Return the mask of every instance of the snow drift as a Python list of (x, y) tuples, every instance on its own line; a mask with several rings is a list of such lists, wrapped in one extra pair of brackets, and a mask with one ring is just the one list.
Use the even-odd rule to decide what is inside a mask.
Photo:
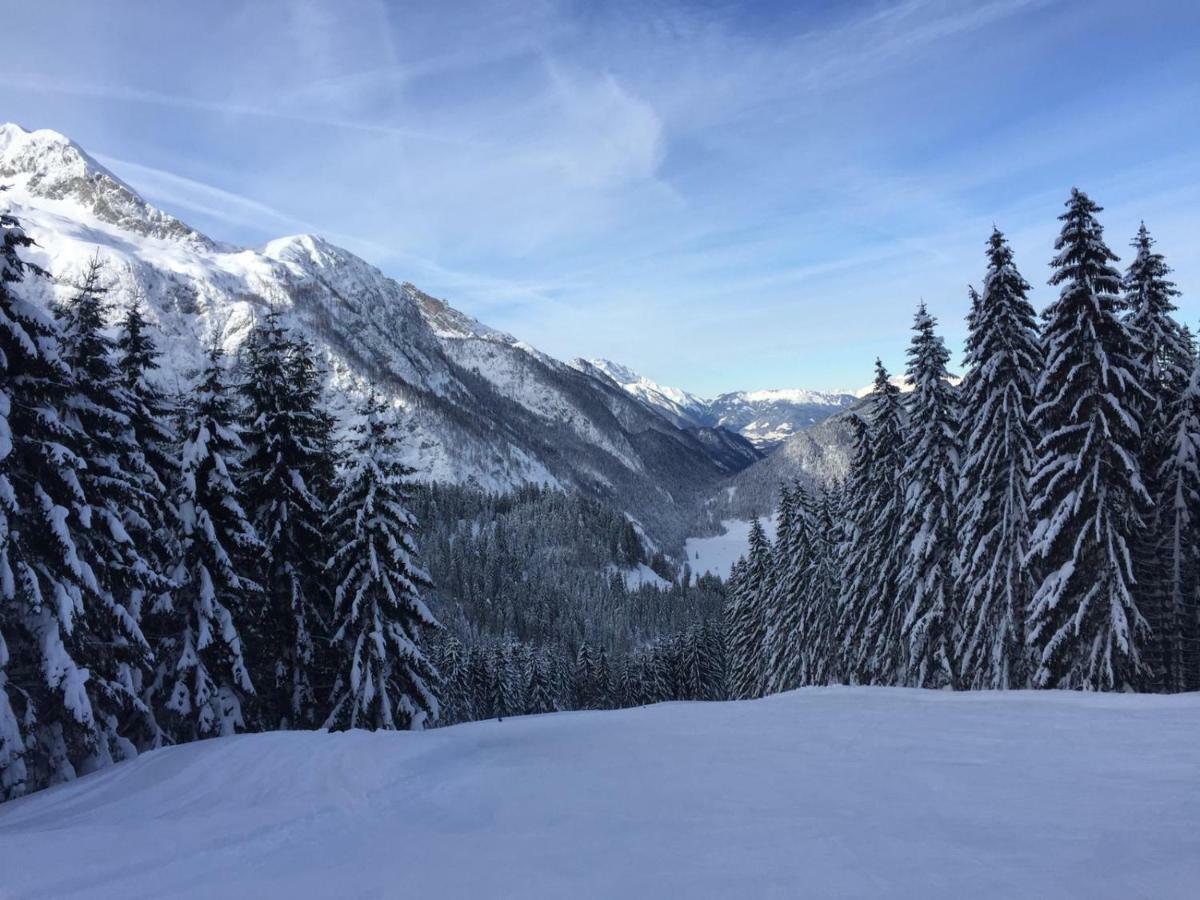
[(581, 712), (475, 723), (424, 733), (273, 733), (212, 740), (157, 752), (0, 808), (0, 896), (25, 898), (118, 897), (948, 897), (1195, 897), (1200, 865), (1200, 695), (957, 694), (895, 689), (804, 689), (754, 702), (670, 704), (612, 712)]

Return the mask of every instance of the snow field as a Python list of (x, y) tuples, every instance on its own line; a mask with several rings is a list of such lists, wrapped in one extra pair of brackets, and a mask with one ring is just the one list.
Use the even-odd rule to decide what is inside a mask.
[[(708, 572), (723, 578), (727, 578), (734, 563), (748, 551), (751, 522), (743, 520), (723, 520), (724, 533), (714, 536), (689, 538), (685, 543), (686, 560), (696, 576)], [(760, 521), (769, 540), (774, 541), (776, 533), (776, 522), (774, 516), (765, 516)]]
[(0, 896), (25, 898), (276, 897), (562, 898), (661, 897), (1192, 898), (1200, 879), (1200, 697), (1055, 693), (948, 693), (901, 689), (817, 688), (750, 702), (668, 704), (620, 711), (566, 713), (474, 723), (423, 733), (268, 733), (207, 741), (167, 749), (0, 807)]

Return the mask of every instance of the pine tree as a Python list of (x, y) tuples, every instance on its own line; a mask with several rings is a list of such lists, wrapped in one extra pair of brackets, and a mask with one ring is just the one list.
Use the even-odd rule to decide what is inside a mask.
[(904, 616), (896, 591), (901, 556), (896, 542), (904, 506), (903, 458), (904, 442), (904, 414), (899, 388), (891, 383), (886, 369), (878, 359), (866, 430), (855, 434), (854, 485), (849, 499), (853, 524), (845, 558), (846, 580), (839, 613), (841, 646), (846, 674), (853, 683), (895, 684), (901, 675), (905, 653), (901, 632)]
[(776, 571), (768, 614), (769, 621), (773, 623), (767, 650), (766, 693), (776, 693), (798, 687), (802, 682), (805, 635), (801, 628), (806, 614), (805, 603), (810, 599), (806, 591), (806, 580), (812, 561), (812, 505), (808, 493), (798, 482), (790, 489), (781, 489), (781, 502), (777, 522), (777, 539), (773, 557)]
[(766, 601), (771, 584), (772, 557), (770, 544), (757, 516), (751, 523), (748, 554), (743, 567), (731, 589), (731, 600), (727, 621), (727, 642), (730, 665), (730, 692), (733, 699), (752, 699), (763, 695), (767, 630)]
[(556, 711), (556, 705), (551, 692), (547, 670), (547, 666), (541, 654), (535, 654), (530, 670), (530, 674), (526, 693), (526, 699), (525, 714), (541, 714)]
[(1100, 690), (1133, 687), (1142, 679), (1141, 645), (1148, 627), (1134, 600), (1130, 539), (1142, 524), (1138, 511), (1150, 499), (1143, 485), (1135, 446), (1141, 434), (1136, 412), (1142, 396), (1137, 384), (1136, 348), (1116, 312), (1121, 275), (1109, 264), (1117, 258), (1103, 242), (1102, 228), (1095, 217), (1100, 208), (1076, 188), (1063, 215), (1051, 284), (1062, 286), (1059, 298), (1046, 310), (1044, 337), (1046, 365), (1037, 387), (1033, 421), (1040, 434), (1032, 480), (1032, 511), (1038, 518), (1031, 538), (1030, 559), (1040, 572), (1030, 609), (1029, 637), (1038, 654), (1034, 685)]
[(669, 679), (667, 669), (667, 663), (663, 653), (663, 646), (656, 645), (642, 659), (642, 672), (639, 680), (644, 686), (644, 703), (655, 703), (670, 699)]
[(594, 651), (586, 639), (581, 643), (577, 653), (573, 675), (573, 690), (575, 709), (590, 709), (597, 708), (596, 687), (596, 662)]
[(721, 620), (706, 619), (702, 625), (699, 635), (702, 647), (702, 659), (705, 690), (701, 699), (717, 701), (728, 699), (727, 676), (725, 653), (725, 642)]
[(494, 692), (492, 688), (492, 675), (489, 664), (489, 658), (482, 647), (469, 648), (466, 666), (469, 678), (471, 700), (469, 713), (464, 716), (465, 721), (483, 720), (493, 717)]
[(840, 676), (835, 640), (837, 620), (839, 527), (840, 516), (834, 487), (827, 487), (812, 505), (812, 513), (810, 558), (802, 577), (801, 619), (798, 628), (801, 638), (799, 649), (799, 685), (824, 685)]
[(321, 721), (314, 684), (319, 680), (317, 638), (324, 631), (323, 614), (329, 603), (321, 563), (328, 556), (322, 524), (324, 503), (314, 490), (327, 462), (327, 448), (321, 439), (324, 428), (319, 392), (307, 348), (291, 339), (275, 311), (270, 311), (256, 327), (248, 342), (246, 374), (242, 389), (245, 398), (246, 508), (266, 550), (261, 580), (266, 595), (255, 628), (255, 678), (266, 721), (271, 727), (316, 727)]
[(866, 616), (869, 610), (869, 575), (857, 568), (865, 559), (867, 542), (871, 525), (869, 504), (871, 483), (871, 462), (874, 451), (870, 427), (862, 416), (852, 413), (848, 418), (850, 434), (850, 462), (847, 478), (842, 486), (843, 516), (836, 557), (838, 565), (833, 635), (830, 650), (830, 667), (836, 674), (837, 680), (845, 684), (858, 684), (869, 680), (869, 673), (859, 666), (858, 643), (865, 632)]
[(69, 779), (135, 750), (119, 733), (115, 717), (137, 705), (128, 683), (120, 681), (120, 663), (147, 648), (137, 622), (99, 579), (91, 542), (92, 508), (84, 486), (88, 437), (62, 416), (62, 403), (78, 396), (72, 373), (65, 362), (55, 322), (12, 288), (28, 272), (47, 274), (22, 260), (19, 251), (32, 245), (15, 218), (0, 214), (0, 362), (4, 370), (0, 398), (0, 598), (0, 782), (0, 798)]
[(515, 715), (520, 711), (520, 707), (514, 700), (512, 661), (510, 651), (506, 644), (498, 643), (492, 649), (493, 697), (492, 710), (495, 717), (499, 720)]
[(681, 642), (681, 666), (683, 671), (684, 691), (684, 699), (693, 700), (705, 699), (707, 685), (707, 675), (705, 659), (705, 650), (699, 625), (693, 624), (686, 629)]
[(1162, 686), (1171, 691), (1200, 691), (1200, 515), (1196, 514), (1200, 506), (1200, 363), (1194, 363), (1187, 386), (1170, 408), (1168, 451), (1159, 474), (1158, 483), (1162, 491), (1158, 513), (1166, 540), (1162, 550), (1166, 573), (1166, 617), (1161, 627), (1168, 638), (1164, 654), (1165, 669), (1170, 679)]
[[(121, 321), (116, 343), (118, 372), (124, 390), (125, 410), (136, 445), (141, 451), (143, 463), (138, 472), (147, 501), (142, 511), (147, 521), (148, 529), (143, 547), (143, 555), (150, 559), (155, 571), (166, 573), (178, 555), (177, 539), (180, 529), (172, 488), (178, 481), (180, 467), (179, 444), (171, 424), (179, 412), (162, 390), (152, 383), (150, 374), (159, 369), (158, 354), (140, 306), (134, 302), (127, 307)], [(169, 607), (169, 597), (162, 602)], [(159, 594), (151, 602), (161, 599)]]
[(1176, 638), (1169, 591), (1170, 498), (1159, 478), (1170, 450), (1171, 437), (1168, 430), (1173, 405), (1186, 389), (1192, 361), (1188, 338), (1171, 314), (1175, 311), (1173, 300), (1179, 293), (1167, 277), (1171, 272), (1162, 255), (1153, 250), (1154, 243), (1143, 222), (1132, 244), (1137, 253), (1124, 279), (1124, 305), (1128, 311), (1126, 323), (1134, 343), (1133, 355), (1139, 384), (1145, 394), (1137, 400), (1142, 428), (1138, 462), (1153, 505), (1144, 512), (1146, 527), (1136, 533), (1133, 548), (1137, 589), (1137, 602), (1151, 629), (1143, 654), (1147, 672), (1146, 688), (1163, 690), (1179, 682), (1170, 665), (1178, 659), (1172, 651)]
[(614, 707), (612, 674), (609, 663), (607, 651), (602, 646), (597, 657), (595, 684), (595, 701), (597, 709), (610, 709)]
[(1029, 679), (1029, 656), (1025, 640), (1025, 613), (1035, 587), (1026, 562), (1030, 529), (1029, 482), (1037, 436), (1031, 422), (1034, 394), (1042, 359), (1034, 310), (1027, 298), (1030, 287), (1013, 264), (1012, 252), (1000, 231), (994, 229), (988, 243), (988, 271), (966, 343), (966, 373), (961, 386), (963, 463), (958, 485), (959, 545), (957, 560), (957, 588), (963, 607), (958, 651), (962, 686), (978, 689), (1025, 688)]
[(334, 639), (341, 655), (327, 727), (418, 730), (437, 720), (438, 703), (428, 685), (437, 677), (423, 650), (425, 632), (440, 627), (422, 599), (419, 590), (430, 585), (428, 575), (418, 563), (414, 536), (418, 525), (409, 510), (411, 469), (401, 460), (399, 431), (394, 416), (373, 394), (362, 404), (346, 466), (337, 481), (337, 492), (326, 521), (326, 531), (335, 549), (326, 567), (334, 583)]
[(238, 461), (244, 448), (235, 421), (234, 397), (227, 387), (221, 351), (214, 346), (193, 397), (189, 412), (191, 425), (183, 445), (176, 504), (180, 520), (180, 557), (173, 576), (177, 586), (168, 609), (162, 609), (164, 640), (158, 645), (170, 690), (165, 706), (177, 741), (231, 734), (248, 726), (247, 702), (255, 695), (246, 656), (245, 638), (262, 590), (252, 576), (254, 555), (263, 549), (242, 506)]
[(469, 675), (467, 650), (459, 639), (452, 635), (446, 635), (443, 639), (435, 643), (431, 656), (441, 677), (439, 725), (448, 725), (470, 720), (471, 691)]
[[(30, 310), (11, 288), (23, 279), (27, 271), (44, 276), (44, 271), (25, 262), (18, 251), (33, 245), (14, 217), (0, 213), (0, 365), (4, 380), (0, 383), (0, 601), (0, 699), (0, 801), (23, 794), (28, 787), (29, 768), (26, 763), (27, 731), (36, 724), (38, 711), (33, 692), (42, 693), (41, 684), (35, 687), (34, 670), (39, 663), (32, 651), (31, 619), (42, 610), (36, 582), (28, 587), (18, 583), (25, 548), (13, 545), (20, 539), (19, 508), (15, 488), (20, 480), (21, 454), (15, 454), (14, 401), (20, 402), (22, 383), (19, 373), (45, 367), (37, 340), (37, 322), (28, 320)], [(73, 713), (87, 724), (91, 721), (90, 704), (82, 691), (83, 677), (72, 662), (72, 692), (65, 695), (64, 700), (77, 699)], [(29, 667), (28, 672), (10, 672), (10, 667), (23, 664)], [(53, 621), (57, 631), (61, 632), (61, 623)]]
[(778, 686), (784, 679), (788, 656), (798, 617), (797, 605), (798, 597), (789, 590), (796, 533), (793, 520), (795, 506), (791, 487), (784, 483), (780, 488), (780, 503), (775, 515), (776, 535), (771, 554), (772, 563), (771, 590), (764, 600), (765, 638), (763, 652), (763, 679), (764, 693), (774, 693), (784, 689)]
[(133, 755), (130, 737), (145, 747), (161, 744), (161, 729), (142, 696), (146, 677), (152, 672), (151, 649), (139, 630), (146, 600), (162, 597), (172, 586), (164, 571), (168, 563), (162, 547), (163, 534), (156, 521), (164, 499), (156, 474), (148, 463), (131, 420), (135, 403), (116, 364), (116, 346), (104, 333), (106, 306), (100, 258), (92, 257), (72, 297), (55, 308), (62, 360), (69, 374), (67, 389), (59, 401), (60, 418), (75, 435), (83, 464), (78, 478), (90, 505), (81, 517), (83, 553), (92, 561), (101, 591), (86, 608), (90, 638), (82, 659), (104, 699), (100, 722), (118, 759)]
[(908, 377), (913, 386), (908, 403), (908, 430), (904, 451), (905, 504), (901, 518), (899, 537), (901, 564), (898, 581), (898, 603), (904, 612), (903, 631), (906, 642), (904, 683), (917, 687), (955, 686), (957, 678), (954, 662), (958, 609), (955, 594), (953, 562), (957, 521), (955, 498), (959, 458), (959, 415), (957, 394), (947, 379), (949, 354), (941, 337), (934, 332), (936, 321), (921, 302), (914, 320), (914, 333), (908, 353)]

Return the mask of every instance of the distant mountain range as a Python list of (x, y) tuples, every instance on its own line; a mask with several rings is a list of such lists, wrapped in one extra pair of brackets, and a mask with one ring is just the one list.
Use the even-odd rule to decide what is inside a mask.
[(631, 395), (662, 414), (681, 427), (718, 427), (737, 432), (761, 450), (768, 451), (778, 446), (794, 434), (853, 404), (857, 395), (844, 392), (826, 392), (798, 389), (788, 389), (729, 392), (709, 401), (677, 388), (665, 387), (620, 364), (604, 359), (576, 360), (571, 363), (582, 371), (605, 375)]

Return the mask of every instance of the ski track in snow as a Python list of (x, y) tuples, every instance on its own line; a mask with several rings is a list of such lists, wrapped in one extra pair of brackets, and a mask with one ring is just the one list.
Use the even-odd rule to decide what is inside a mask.
[[(751, 522), (746, 520), (724, 520), (721, 525), (725, 530), (722, 535), (688, 538), (685, 543), (686, 560), (696, 576), (709, 572), (724, 579), (729, 577), (731, 568), (738, 558), (748, 552)], [(775, 517), (771, 516), (760, 519), (768, 539), (774, 540), (776, 531)]]
[(475, 723), (424, 733), (272, 733), (211, 740), (163, 750), (0, 807), (0, 896), (19, 898), (283, 897), (556, 898), (664, 897), (1191, 898), (1200, 879), (1200, 696), (926, 692), (900, 689), (817, 688), (750, 702), (669, 704), (621, 711), (564, 713)]

